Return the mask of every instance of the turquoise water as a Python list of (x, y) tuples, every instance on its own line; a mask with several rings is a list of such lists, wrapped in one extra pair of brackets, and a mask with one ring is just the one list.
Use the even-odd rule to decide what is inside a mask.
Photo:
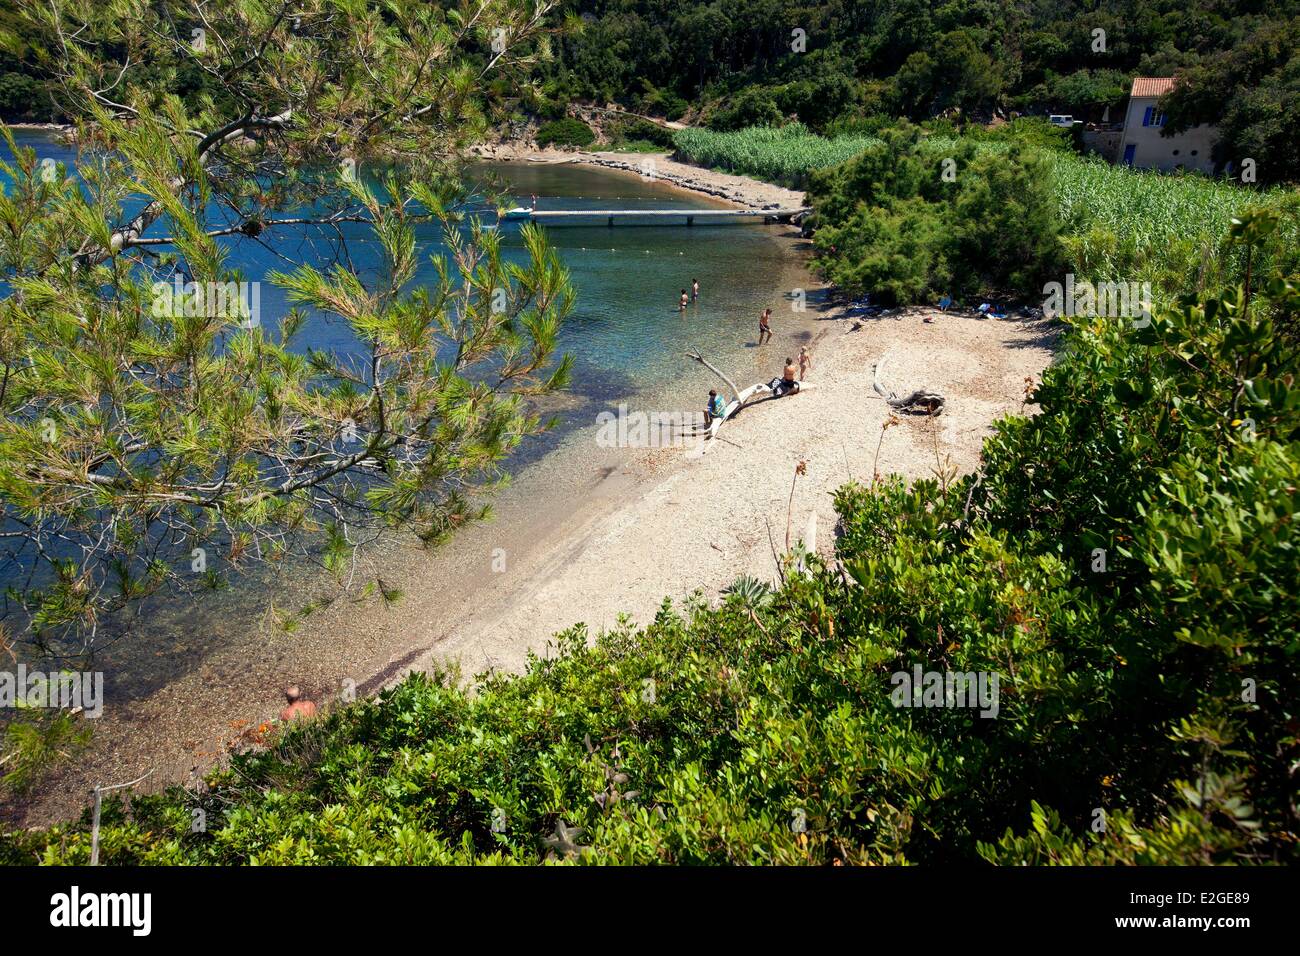
[[(816, 324), (809, 313), (792, 312), (790, 304), (796, 289), (809, 283), (789, 226), (749, 224), (676, 225), (584, 225), (548, 227), (548, 235), (569, 271), (578, 294), (578, 306), (560, 336), (560, 349), (574, 356), (573, 399), (559, 405), (560, 430), (523, 453), (531, 460), (569, 430), (593, 420), (598, 410), (625, 401), (653, 402), (656, 408), (695, 410), (717, 380), (682, 356), (685, 348), (696, 347), (746, 380), (766, 380), (779, 372), (783, 355), (809, 339)], [(540, 209), (631, 209), (714, 208), (723, 204), (633, 175), (574, 164), (491, 163), (476, 167), (473, 173), (502, 183), (522, 203), (537, 194)], [(287, 270), (285, 258), (323, 268), (333, 261), (332, 235), (309, 227), (282, 227), (255, 240), (244, 237), (223, 238), (230, 267), (240, 270), (247, 281), (261, 281), (269, 270)], [(313, 315), (296, 341), (299, 346), (348, 352), (358, 347), (345, 323), (334, 316)], [(76, 152), (48, 131), (16, 131), (18, 143), (36, 149), (38, 155), (75, 167)], [(375, 265), (376, 245), (363, 224), (344, 224), (353, 260), (364, 276)], [(272, 329), (288, 307), (283, 292), (266, 282), (261, 287), (262, 323)], [(775, 346), (756, 350), (757, 316), (765, 306), (774, 309)], [(420, 233), (423, 267), (416, 281), (434, 278), (428, 255), (440, 249), (438, 231), (429, 226)], [(524, 259), (517, 225), (504, 224), (506, 258)], [(677, 308), (678, 296), (694, 279), (700, 281), (701, 297), (683, 315)]]
[[(698, 348), (742, 386), (778, 375), (784, 358), (813, 336), (820, 325), (815, 307), (799, 313), (790, 308), (794, 291), (812, 284), (804, 266), (806, 255), (791, 226), (750, 224), (718, 225), (581, 225), (548, 228), (548, 236), (569, 271), (577, 293), (577, 307), (560, 336), (561, 350), (575, 357), (572, 393), (543, 409), (559, 418), (559, 428), (528, 443), (509, 465), (520, 480), (499, 498), (499, 540), (536, 538), (535, 512), (579, 499), (591, 474), (616, 466), (616, 455), (595, 446), (596, 415), (625, 402), (632, 409), (693, 412), (703, 408), (708, 390), (720, 384), (709, 371), (683, 357), (685, 349)], [(103, 623), (105, 641), (129, 631), (133, 639), (112, 651), (119, 666), (109, 668), (109, 681), (117, 693), (132, 697), (148, 693), (194, 665), (215, 643), (253, 641), (258, 614), (272, 598), (289, 611), (313, 594), (315, 572), (309, 569), (269, 584), (258, 572), (238, 580), (232, 591), (197, 598), (155, 599), (133, 609), (130, 620)], [(718, 207), (720, 203), (630, 175), (583, 165), (489, 164), (474, 172), (501, 180), (522, 204), (535, 193), (541, 209), (652, 209)], [(243, 236), (224, 239), (231, 265), (249, 281), (261, 281), (270, 269), (288, 270), (286, 259), (326, 267), (334, 249), (322, 234), (299, 228), (262, 234), (267, 247)], [(301, 332), (297, 345), (347, 352), (357, 347), (344, 321), (327, 315), (314, 315)], [(74, 166), (76, 153), (46, 132), (20, 131), (16, 138), (43, 156)], [(363, 226), (349, 226), (353, 259), (363, 273), (375, 263), (375, 245)], [(261, 323), (272, 330), (287, 307), (280, 291), (265, 283), (261, 291)], [(401, 587), (400, 569), (417, 559), (396, 542), (382, 548), (393, 574), (387, 583)], [(767, 306), (773, 308), (774, 343), (757, 349), (757, 315)], [(505, 255), (522, 260), (523, 246), (517, 226), (503, 223)], [(438, 234), (431, 228), (421, 235), (425, 265), (418, 279), (434, 276), (426, 257), (438, 249)], [(702, 296), (682, 314), (677, 307), (680, 290), (698, 278)], [(456, 561), (483, 561), (487, 553), (457, 556), (455, 540), (450, 546)]]

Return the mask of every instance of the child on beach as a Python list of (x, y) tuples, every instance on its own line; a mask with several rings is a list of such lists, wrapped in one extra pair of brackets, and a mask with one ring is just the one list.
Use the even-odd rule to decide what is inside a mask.
[(772, 333), (769, 320), (772, 309), (767, 307), (760, 316), (759, 325), (759, 346), (772, 339)]
[(807, 346), (801, 346), (799, 358), (799, 380), (802, 381), (806, 372), (810, 370), (812, 366), (812, 358)]
[(721, 418), (725, 416), (725, 403), (715, 390), (710, 389), (709, 398), (706, 406), (705, 417), (705, 426), (711, 425), (713, 418)]

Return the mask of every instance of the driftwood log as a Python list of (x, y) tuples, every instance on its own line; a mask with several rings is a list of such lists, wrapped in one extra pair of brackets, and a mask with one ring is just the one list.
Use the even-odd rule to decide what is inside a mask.
[(716, 375), (731, 389), (733, 399), (739, 400), (740, 395), (740, 391), (731, 379), (711, 363), (702, 356), (698, 349), (693, 349), (685, 353), (687, 357), (692, 359), (702, 364), (708, 368)]
[(881, 384), (880, 375), (885, 363), (883, 359), (873, 367), (873, 388), (891, 408), (913, 414), (926, 414), (933, 415), (941, 413), (945, 405), (945, 398), (937, 393), (925, 390), (916, 390), (905, 396), (899, 396), (893, 391), (888, 389)]

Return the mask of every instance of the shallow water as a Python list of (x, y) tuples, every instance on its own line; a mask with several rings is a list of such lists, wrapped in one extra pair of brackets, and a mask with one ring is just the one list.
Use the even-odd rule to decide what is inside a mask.
[[(561, 349), (575, 358), (572, 394), (553, 405), (560, 427), (525, 447), (511, 464), (517, 480), (497, 498), (498, 518), (488, 534), (469, 532), (432, 557), (397, 539), (379, 548), (374, 560), (390, 586), (402, 587), (402, 568), (417, 560), (446, 568), (448, 589), (474, 589), (474, 574), (485, 574), (495, 548), (517, 552), (553, 530), (563, 512), (580, 510), (593, 481), (617, 468), (626, 452), (596, 443), (596, 415), (623, 403), (633, 410), (695, 413), (719, 381), (705, 368), (684, 358), (686, 348), (698, 348), (742, 386), (779, 375), (783, 359), (812, 337), (819, 324), (816, 309), (794, 311), (801, 290), (814, 284), (805, 269), (805, 255), (789, 225), (582, 225), (547, 229), (578, 291), (577, 307), (561, 334)], [(154, 599), (104, 628), (99, 642), (110, 695), (137, 700), (201, 664), (216, 649), (264, 639), (263, 616), (271, 602), (281, 611), (294, 611), (327, 585), (316, 571), (300, 567), (272, 576), (261, 572), (238, 580), (229, 591), (197, 597)], [(541, 209), (717, 207), (720, 203), (635, 176), (584, 165), (492, 164), (482, 167), (524, 202), (535, 193)], [(283, 257), (322, 265), (324, 250), (304, 231), (273, 236), (272, 252), (247, 239), (228, 239), (229, 263), (250, 280), (261, 280), (269, 269), (287, 269)], [(299, 345), (347, 351), (356, 345), (343, 321), (318, 314), (307, 323)], [(71, 164), (76, 156), (48, 133), (18, 132), (19, 142), (59, 161)], [(283, 296), (267, 284), (261, 291), (261, 322), (273, 328), (285, 308)], [(757, 316), (765, 306), (773, 308), (774, 343), (757, 348)], [(677, 308), (678, 295), (698, 278), (702, 296), (682, 314)], [(523, 246), (516, 227), (506, 224), (505, 254), (521, 258)], [(437, 250), (436, 236), (428, 235), (424, 254)], [(367, 242), (354, 255), (365, 269)]]

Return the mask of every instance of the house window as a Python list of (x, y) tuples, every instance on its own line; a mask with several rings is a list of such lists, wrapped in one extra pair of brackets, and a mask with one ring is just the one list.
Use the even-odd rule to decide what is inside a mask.
[(1174, 156), (1178, 156), (1180, 154), (1179, 150), (1176, 149), (1172, 151), (1172, 155)]
[(1154, 106), (1145, 107), (1142, 124), (1145, 128), (1153, 126), (1158, 127), (1165, 125), (1165, 114), (1157, 112)]

